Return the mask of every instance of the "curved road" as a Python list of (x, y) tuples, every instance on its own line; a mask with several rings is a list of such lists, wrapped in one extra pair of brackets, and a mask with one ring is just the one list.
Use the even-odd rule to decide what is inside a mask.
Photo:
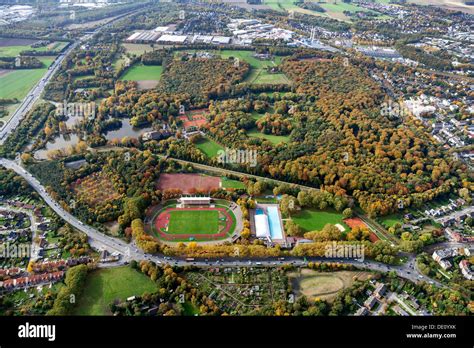
[(17, 163), (8, 159), (0, 158), (0, 165), (12, 170), (25, 179), (38, 193), (49, 206), (63, 219), (68, 223), (84, 233), (89, 237), (89, 242), (92, 247), (96, 249), (106, 249), (111, 252), (117, 252), (122, 255), (124, 261), (137, 260), (149, 260), (159, 264), (167, 263), (177, 266), (182, 266), (191, 265), (201, 267), (207, 267), (219, 265), (221, 267), (254, 267), (258, 266), (273, 267), (289, 264), (296, 266), (305, 266), (309, 262), (335, 262), (349, 264), (359, 268), (367, 269), (386, 273), (392, 271), (396, 272), (398, 276), (408, 279), (414, 282), (426, 281), (442, 287), (446, 286), (421, 274), (415, 267), (415, 255), (408, 255), (408, 260), (405, 264), (396, 266), (385, 264), (370, 260), (360, 261), (353, 259), (314, 257), (300, 258), (296, 257), (274, 258), (255, 258), (237, 259), (233, 258), (209, 259), (198, 259), (194, 261), (187, 261), (181, 257), (169, 257), (157, 254), (146, 254), (140, 250), (133, 244), (128, 244), (122, 240), (109, 236), (105, 235), (92, 227), (83, 223), (71, 214), (65, 210), (49, 195), (41, 184), (36, 178)]

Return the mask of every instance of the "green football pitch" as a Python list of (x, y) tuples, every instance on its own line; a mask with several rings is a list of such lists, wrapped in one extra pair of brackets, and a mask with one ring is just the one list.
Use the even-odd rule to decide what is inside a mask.
[(178, 211), (169, 211), (170, 219), (167, 234), (214, 234), (219, 232), (219, 212), (211, 210), (180, 210)]

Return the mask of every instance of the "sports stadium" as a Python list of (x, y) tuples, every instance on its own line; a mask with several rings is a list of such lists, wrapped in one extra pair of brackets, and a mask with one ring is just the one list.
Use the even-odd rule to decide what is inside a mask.
[(184, 196), (178, 199), (166, 201), (151, 212), (151, 217), (149, 221), (150, 232), (156, 237), (162, 241), (169, 242), (187, 242), (191, 241), (202, 242), (221, 242), (228, 239), (230, 240), (238, 237), (242, 229), (242, 213), (240, 208), (237, 204), (225, 200), (213, 199), (211, 197), (193, 196)]

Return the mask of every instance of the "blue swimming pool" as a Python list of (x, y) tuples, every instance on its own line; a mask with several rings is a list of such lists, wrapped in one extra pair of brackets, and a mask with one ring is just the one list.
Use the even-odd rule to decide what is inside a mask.
[(274, 239), (283, 239), (283, 232), (281, 226), (278, 210), (278, 208), (274, 206), (267, 208), (271, 238)]
[(263, 215), (264, 213), (263, 209), (256, 209), (256, 215)]

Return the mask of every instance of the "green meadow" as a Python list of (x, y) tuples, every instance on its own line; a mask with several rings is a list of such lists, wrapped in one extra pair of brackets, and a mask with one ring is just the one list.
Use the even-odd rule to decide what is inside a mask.
[(3, 75), (0, 76), (0, 98), (7, 98), (5, 99), (15, 98), (21, 100), (27, 95), (29, 91), (43, 76), (53, 61), (53, 58), (49, 57), (38, 57), (45, 64), (45, 68), (35, 69), (20, 69), (8, 71)]
[(156, 284), (147, 276), (127, 266), (122, 267), (99, 269), (91, 272), (87, 277), (83, 292), (78, 299), (77, 306), (74, 311), (73, 315), (110, 315), (110, 304), (117, 299), (123, 301), (132, 295), (141, 296), (146, 292), (151, 293), (155, 292), (157, 288)]
[(136, 81), (151, 80), (159, 80), (161, 76), (163, 71), (163, 67), (161, 66), (146, 65), (140, 64), (136, 64), (129, 68), (128, 68), (120, 78), (120, 80)]

